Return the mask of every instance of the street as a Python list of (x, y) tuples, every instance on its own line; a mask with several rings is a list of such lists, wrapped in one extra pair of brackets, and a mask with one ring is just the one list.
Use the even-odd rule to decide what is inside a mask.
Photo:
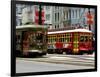
[(40, 58), (41, 57), (37, 58), (18, 58), (17, 56), (16, 61), (16, 73), (20, 73), (31, 72), (38, 72), (51, 71), (55, 71), (66, 70), (70, 70), (85, 69), (93, 69), (95, 67), (94, 64), (94, 55), (69, 55), (55, 54), (47, 54), (47, 55)]

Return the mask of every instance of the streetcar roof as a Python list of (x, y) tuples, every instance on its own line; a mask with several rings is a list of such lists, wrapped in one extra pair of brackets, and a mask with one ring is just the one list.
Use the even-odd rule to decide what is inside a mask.
[(16, 29), (21, 29), (34, 28), (48, 28), (44, 25), (22, 25), (20, 26), (16, 26)]
[(85, 29), (76, 29), (72, 30), (68, 30), (60, 31), (48, 32), (48, 34), (53, 34), (60, 33), (73, 32), (83, 32), (92, 33), (92, 31)]

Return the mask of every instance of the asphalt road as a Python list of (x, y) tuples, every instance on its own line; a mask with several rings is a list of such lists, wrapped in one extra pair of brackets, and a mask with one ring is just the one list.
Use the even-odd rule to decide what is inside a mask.
[(70, 70), (85, 69), (93, 69), (94, 67), (94, 56), (88, 55), (62, 55), (50, 54), (41, 58), (17, 58), (16, 61), (16, 73), (20, 73), (31, 72), (38, 72), (51, 71), (55, 71), (66, 70)]

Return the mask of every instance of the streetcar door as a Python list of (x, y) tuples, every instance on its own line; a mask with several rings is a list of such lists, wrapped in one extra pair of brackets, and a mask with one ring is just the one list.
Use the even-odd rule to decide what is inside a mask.
[(78, 37), (78, 33), (73, 33), (73, 53), (78, 53), (79, 49), (77, 48), (79, 47), (78, 42), (79, 44)]
[(44, 52), (46, 52), (47, 48), (47, 41), (46, 40), (47, 36), (46, 32), (41, 31), (37, 31), (35, 36), (36, 38), (36, 44), (37, 44), (36, 48), (43, 51)]
[(29, 49), (29, 42), (28, 35), (29, 37), (28, 31), (22, 31), (22, 50), (24, 55), (27, 55), (27, 53)]

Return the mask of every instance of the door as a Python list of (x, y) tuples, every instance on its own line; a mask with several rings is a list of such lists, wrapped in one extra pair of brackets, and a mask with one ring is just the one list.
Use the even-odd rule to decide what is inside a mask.
[(79, 49), (78, 47), (79, 47), (78, 43), (79, 45), (78, 37), (78, 33), (73, 33), (73, 53), (78, 53)]

